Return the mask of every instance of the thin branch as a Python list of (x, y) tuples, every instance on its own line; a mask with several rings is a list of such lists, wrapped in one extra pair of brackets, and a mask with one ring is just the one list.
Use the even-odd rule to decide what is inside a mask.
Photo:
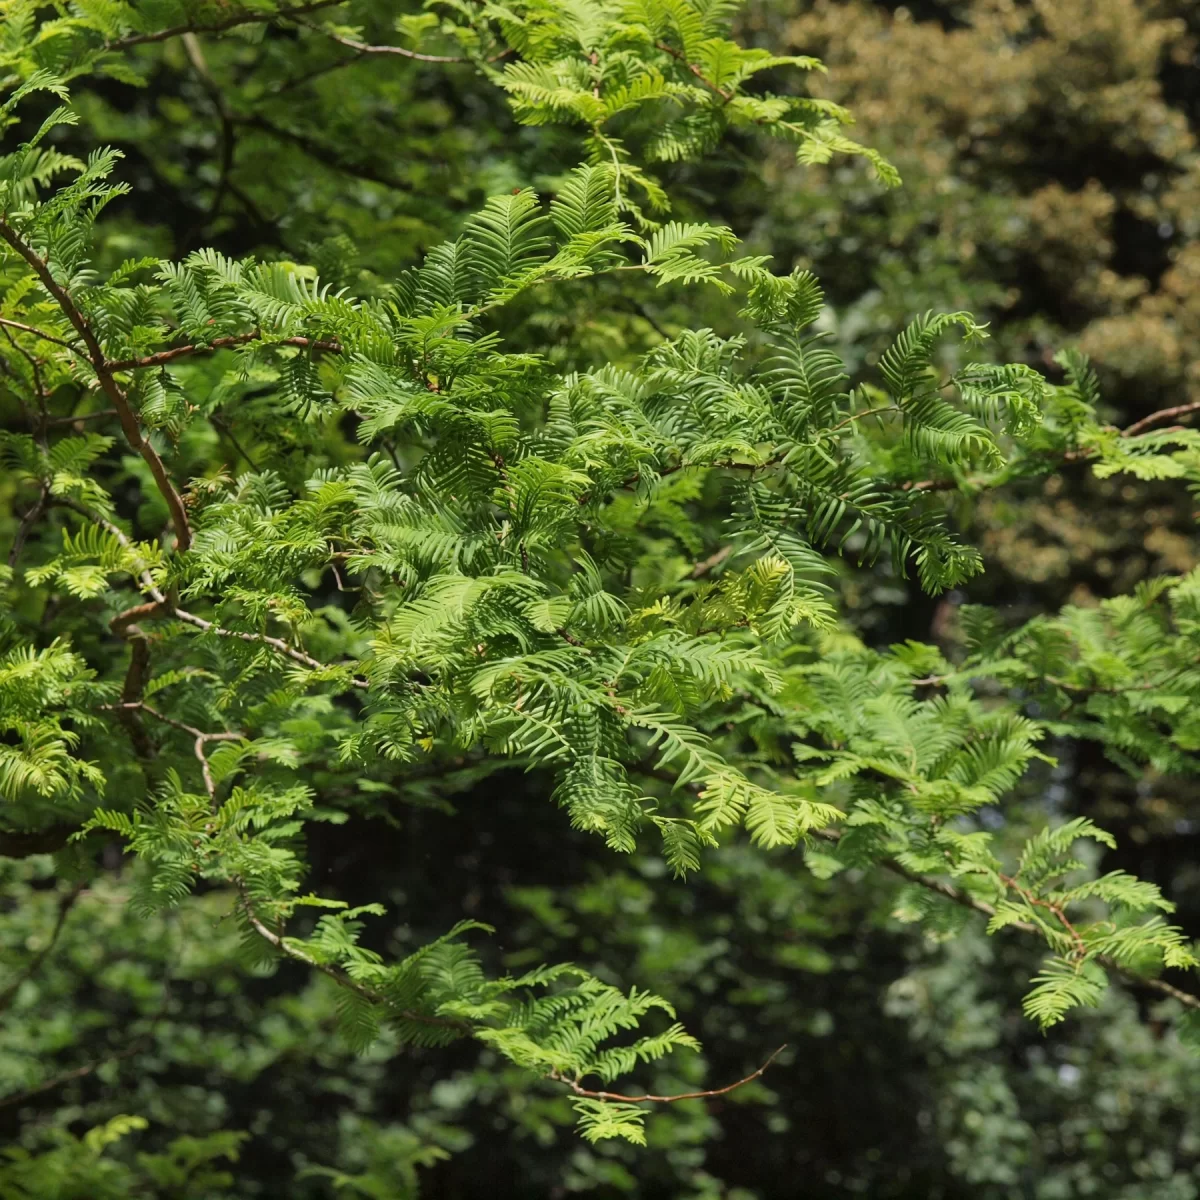
[(150, 1044), (150, 1035), (146, 1034), (140, 1037), (122, 1050), (111, 1054), (78, 1068), (53, 1077), (35, 1086), (24, 1091), (0, 1098), (0, 1108), (9, 1107), (23, 1102), (71, 1081), (87, 1077), (103, 1066), (132, 1057)]
[[(297, 662), (315, 670), (324, 670), (352, 665), (348, 663), (323, 663), (302, 651), (296, 649), (280, 639), (267, 635), (224, 629), (207, 620), (180, 608), (174, 606), (171, 610), (171, 615), (186, 623), (217, 636), (266, 645)], [(352, 685), (361, 690), (369, 689), (369, 681), (354, 675), (351, 680)]]
[[(256, 934), (271, 945), (283, 956), (304, 964), (324, 974), (340, 986), (358, 995), (369, 1002), (387, 1008), (392, 1008), (386, 997), (368, 986), (355, 980), (343, 969), (334, 965), (319, 962), (289, 940), (269, 928), (255, 912), (244, 881), (235, 879), (244, 915)], [(402, 1009), (397, 1015), (407, 1020), (438, 1027), (454, 1029), (465, 1035), (473, 1034), (473, 1027), (467, 1022), (449, 1018), (441, 1018)]]
[(668, 54), (680, 62), (711, 91), (728, 103), (734, 99), (734, 94), (714, 83), (706, 77), (700, 67), (690, 62), (684, 53), (671, 47), (667, 42), (655, 42), (658, 49)]
[[(168, 601), (167, 596), (154, 583), (149, 571), (143, 567), (138, 577), (153, 602), (132, 607), (114, 617), (109, 626), (117, 632), (127, 629), (140, 618), (172, 617), (217, 636), (265, 645), (314, 670), (349, 667), (350, 663), (324, 663), (278, 639), (268, 635), (224, 629)], [(67, 497), (55, 498), (54, 503), (70, 508), (97, 524), (113, 535), (125, 549), (133, 549), (133, 543), (119, 527), (83, 505)], [(351, 680), (352, 685), (361, 690), (369, 689), (369, 681), (354, 675)]]
[(360, 56), (375, 55), (395, 55), (423, 62), (449, 64), (471, 61), (463, 56), (445, 56), (424, 54), (402, 47), (390, 45), (370, 45), (335, 33), (331, 30), (306, 22), (301, 22), (306, 27), (320, 33), (331, 40), (354, 51)]
[[(476, 61), (466, 56), (431, 55), (392, 45), (371, 45), (336, 33), (328, 27), (312, 22), (300, 21), (299, 24), (343, 46), (356, 52), (356, 58), (375, 55), (399, 56), (417, 61), (440, 64), (455, 64)], [(484, 60), (490, 64), (510, 56), (513, 52), (510, 47)]]
[(887, 405), (851, 414), (825, 432), (835, 432), (856, 421), (872, 416), (895, 412), (904, 412), (898, 405)]
[(734, 548), (732, 544), (727, 544), (694, 566), (689, 577), (693, 579), (700, 579), (722, 563), (732, 554)]
[[(996, 914), (994, 906), (947, 882), (910, 870), (891, 858), (879, 860), (879, 865), (913, 883), (936, 893), (956, 904), (990, 918)], [(1096, 958), (1104, 967), (1133, 984), (1147, 988), (1174, 999), (1189, 1009), (1200, 1009), (1200, 998), (1161, 979), (1141, 975), (1106, 955), (1101, 955)], [(1039, 933), (1038, 928), (1028, 921), (1013, 921), (1004, 926), (1025, 933)], [(835, 843), (841, 836), (837, 831), (824, 829), (817, 831), (820, 836)]]
[(106, 419), (119, 416), (117, 409), (106, 409), (91, 413), (52, 418), (48, 421), (48, 425), (53, 426), (74, 424), (78, 422)]
[(314, 2), (289, 8), (282, 8), (273, 13), (255, 12), (244, 12), (219, 22), (204, 25), (198, 24), (179, 25), (152, 33), (132, 35), (106, 43), (102, 49), (109, 51), (168, 40), (188, 34), (221, 33), (245, 24), (268, 24), (274, 21), (285, 21), (311, 12), (341, 4), (346, 0), (314, 0)]
[(8, 557), (8, 566), (11, 568), (16, 566), (29, 533), (48, 507), (50, 488), (48, 483), (43, 482), (37, 499), (21, 519), (14, 537)]
[(148, 1029), (122, 1050), (114, 1052), (75, 1069), (53, 1077), (27, 1090), (0, 1098), (0, 1108), (13, 1106), (66, 1083), (89, 1076), (103, 1066), (130, 1058), (150, 1046), (155, 1030), (166, 1014), (170, 999), (170, 977), (163, 981), (163, 993), (161, 1001), (151, 1018)]
[(329, 169), (400, 191), (412, 191), (412, 185), (388, 175), (382, 174), (365, 164), (348, 162), (341, 158), (332, 147), (325, 146), (306, 135), (279, 126), (259, 115), (237, 118), (237, 124), (256, 129), (274, 138), (292, 143), (308, 156)]
[(36, 973), (54, 949), (69, 914), (87, 884), (81, 881), (60, 897), (56, 919), (47, 943), (34, 955), (26, 966), (7, 987), (0, 991), (0, 1011), (7, 1009), (11, 1004), (22, 984)]
[(212, 804), (216, 806), (216, 785), (213, 779), (205, 748), (209, 742), (228, 742), (245, 740), (245, 734), (231, 731), (205, 732), (160, 712), (152, 707), (140, 701), (126, 702), (119, 705), (106, 705), (101, 707), (107, 710), (132, 710), (144, 712), (161, 722), (185, 732), (194, 738), (193, 751), (200, 765), (206, 792)]
[(171, 515), (179, 550), (186, 551), (191, 545), (191, 533), (186, 511), (159, 455), (152, 445), (143, 437), (139, 420), (114, 377), (98, 340), (69, 293), (55, 279), (47, 262), (4, 220), (0, 219), (0, 236), (32, 269), (44, 288), (50, 293), (81, 338), (101, 386), (115, 408), (127, 440), (147, 464)]
[[(1118, 431), (1121, 438), (1136, 437), (1151, 427), (1200, 411), (1200, 400), (1156, 411)], [(900, 489), (906, 491), (937, 491), (956, 490), (962, 481), (944, 478), (909, 481), (899, 485)], [(1094, 450), (1074, 449), (1062, 452), (1058, 461), (1065, 463), (1086, 461), (1095, 456)], [(1010, 480), (1004, 479), (994, 481), (986, 477), (972, 477), (964, 482), (974, 486), (997, 486)]]
[(207, 215), (210, 220), (217, 215), (220, 205), (228, 186), (236, 152), (236, 131), (233, 115), (218, 84), (212, 74), (197, 36), (193, 31), (181, 35), (181, 40), (188, 58), (210, 99), (217, 115), (221, 136), (221, 157), (218, 184), (214, 191)]
[(190, 344), (161, 351), (136, 359), (117, 360), (108, 363), (109, 370), (115, 372), (125, 372), (143, 368), (157, 367), (183, 357), (196, 354), (208, 353), (257, 341), (265, 341), (270, 345), (286, 345), (340, 354), (343, 349), (340, 343), (297, 336), (272, 340), (266, 338), (260, 329), (249, 333), (218, 337), (207, 343)]
[(786, 1043), (774, 1051), (760, 1067), (745, 1077), (731, 1084), (715, 1089), (667, 1095), (649, 1094), (632, 1095), (587, 1089), (556, 1071), (551, 1071), (547, 1077), (553, 1081), (566, 1084), (574, 1094), (585, 1098), (630, 1103), (652, 1102), (657, 1103), (672, 1103), (680, 1101), (718, 1097), (734, 1091), (761, 1077), (786, 1047)]
[(246, 462), (253, 471), (258, 471), (258, 465), (237, 439), (233, 432), (230, 424), (222, 414), (213, 412), (209, 417), (210, 422), (231, 444), (237, 452)]
[(89, 362), (87, 355), (76, 346), (65, 340), (33, 326), (9, 319), (0, 317), (0, 326), (31, 334), (40, 339), (61, 346)]
[(1200, 400), (1157, 411), (1141, 419), (1122, 430), (1120, 436), (1124, 438), (1136, 436), (1152, 426), (1158, 424), (1200, 411)]

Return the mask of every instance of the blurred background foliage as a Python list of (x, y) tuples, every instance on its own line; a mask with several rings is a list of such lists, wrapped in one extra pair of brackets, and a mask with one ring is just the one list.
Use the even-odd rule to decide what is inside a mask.
[[(1114, 989), (1102, 1006), (1043, 1037), (1020, 1017), (1018, 999), (1037, 951), (970, 925), (939, 940), (911, 934), (896, 881), (847, 873), (821, 881), (787, 855), (728, 847), (694, 880), (678, 884), (649, 853), (620, 858), (568, 828), (537, 775), (477, 774), (467, 762), (451, 777), (383, 782), (357, 818), (323, 826), (309, 851), (319, 887), (352, 903), (385, 895), (395, 917), (375, 930), (391, 953), (470, 916), (502, 930), (488, 950), (499, 966), (565, 958), (672, 997), (707, 1051), (674, 1069), (707, 1087), (741, 1077), (781, 1043), (788, 1046), (763, 1079), (715, 1102), (676, 1104), (652, 1115), (649, 1151), (579, 1143), (563, 1096), (532, 1090), (475, 1047), (352, 1055), (335, 1037), (331, 989), (293, 964), (256, 978), (230, 967), (218, 912), (200, 896), (166, 918), (133, 918), (121, 904), (128, 885), (115, 849), (104, 880), (82, 889), (47, 855), (0, 859), (0, 1137), (0, 1196), (26, 1198), (23, 1154), (48, 1152), (64, 1165), (55, 1197), (562, 1197), (766, 1200), (776, 1197), (1185, 1200), (1200, 1196), (1200, 1080), (1146, 995)], [(1053, 354), (1075, 344), (1095, 358), (1115, 425), (1200, 398), (1200, 10), (1191, 0), (922, 0), (907, 7), (861, 0), (756, 0), (742, 19), (743, 41), (827, 61), (813, 89), (852, 108), (859, 136), (898, 166), (905, 186), (884, 192), (864, 165), (800, 168), (787, 152), (743, 137), (700, 164), (670, 168), (676, 209), (727, 222), (783, 271), (811, 266), (828, 290), (839, 349), (864, 371), (895, 329), (920, 310), (968, 308), (992, 324), (994, 354), (1054, 372)], [(330, 264), (355, 246), (356, 289), (368, 291), (449, 232), (488, 194), (548, 180), (578, 157), (565, 132), (516, 127), (499, 93), (464, 67), (354, 52), (323, 38), (259, 31), (143, 45), (132, 56), (142, 82), (80, 81), (81, 144), (115, 143), (134, 192), (105, 218), (104, 252), (116, 263), (136, 245), (174, 256), (199, 246)], [(840, 583), (847, 617), (867, 641), (954, 640), (956, 604), (987, 601), (1017, 617), (1118, 593), (1146, 575), (1194, 567), (1193, 499), (1168, 485), (1097, 479), (1069, 465), (1057, 474), (964, 501), (959, 515), (989, 566), (967, 593), (930, 601), (885, 569), (846, 570)], [(993, 817), (1017, 836), (1047, 815), (1089, 814), (1120, 838), (1106, 862), (1157, 882), (1179, 905), (1183, 927), (1200, 932), (1200, 806), (1167, 778), (1127, 779), (1084, 745)], [(570, 362), (621, 360), (685, 326), (735, 327), (734, 305), (692, 293), (656, 306), (593, 283), (565, 290), (554, 314), (516, 314), (507, 335)], [(209, 448), (214, 467), (267, 459), (286, 471), (289, 446), (263, 444), (250, 390), (227, 408), (227, 438)], [(371, 2), (353, 10), (368, 43), (387, 42), (399, 8)]]

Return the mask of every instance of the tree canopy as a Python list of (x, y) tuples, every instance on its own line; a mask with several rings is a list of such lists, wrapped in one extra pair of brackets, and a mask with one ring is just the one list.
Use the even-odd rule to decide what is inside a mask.
[[(904, 227), (909, 166), (885, 129), (850, 138), (851, 111), (818, 83), (819, 59), (755, 44), (758, 13), (702, 0), (507, 4), (41, 4), (4, 0), (0, 221), (0, 387), (7, 565), (0, 574), (0, 868), (5, 876), (0, 1102), (14, 1126), (0, 1193), (21, 1196), (416, 1195), (476, 1195), (488, 1184), (484, 1152), (528, 1159), (542, 1193), (770, 1196), (769, 1179), (738, 1178), (736, 1140), (795, 1137), (795, 1112), (775, 1090), (847, 1010), (824, 1068), (852, 1095), (858, 1054), (906, 1106), (904, 1069), (887, 1052), (889, 1022), (909, 1021), (909, 1053), (967, 1061), (990, 1021), (1024, 1020), (1030, 1045), (1068, 1046), (1081, 1009), (1119, 1013), (1135, 1051), (1181, 1077), (1200, 1032), (1197, 953), (1160, 873), (1126, 869), (1102, 808), (1077, 804), (1072, 771), (1094, 751), (1135, 788), (1184, 783), (1200, 768), (1200, 573), (1144, 570), (1106, 593), (1006, 595), (991, 569), (1000, 504), (1064, 485), (1136, 507), (1148, 487), (1183, 505), (1200, 481), (1200, 437), (1182, 422), (1197, 404), (1172, 393), (1123, 417), (1106, 402), (1093, 364), (1138, 321), (1161, 320), (1149, 293), (1036, 240), (1031, 257), (1067, 291), (1053, 316), (1006, 321), (1003, 269), (903, 282), (882, 229)], [(763, 239), (761, 222), (791, 205), (862, 230), (856, 278), (790, 253), (805, 229)], [(1053, 1170), (997, 1149), (979, 1180), (994, 1196), (1063, 1195)], [(795, 24), (813, 42), (859, 12), (833, 62), (871, 58), (873, 10), (823, 7)], [(818, 1187), (854, 1190), (904, 1125), (863, 1134), (862, 1162), (822, 1164)], [(899, 37), (1021, 40), (1023, 26), (998, 11)], [(910, 1160), (872, 1195), (949, 1195), (939, 1166)], [(1002, 228), (1005, 210), (1068, 212), (1049, 183), (1030, 200), (962, 203)], [(792, 181), (748, 222), (744, 174)], [(992, 1109), (972, 1100), (992, 1140), (1015, 1138), (999, 1082)], [(914, 164), (918, 192), (958, 178), (944, 156)], [(959, 1180), (978, 1170), (947, 1127), (938, 1136)], [(935, 212), (944, 229), (911, 234), (937, 260), (955, 214)], [(897, 602), (937, 619), (918, 630), (887, 615)]]

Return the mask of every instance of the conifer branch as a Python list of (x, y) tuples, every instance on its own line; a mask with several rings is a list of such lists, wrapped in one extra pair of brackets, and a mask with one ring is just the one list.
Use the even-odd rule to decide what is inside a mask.
[[(313, 670), (327, 670), (333, 667), (351, 667), (350, 663), (324, 663), (283, 641), (269, 635), (226, 629), (168, 601), (167, 596), (154, 583), (148, 571), (143, 568), (139, 577), (143, 586), (152, 598), (152, 602), (132, 607), (115, 616), (109, 626), (122, 635), (138, 620), (159, 617), (172, 617), (216, 636), (263, 644)], [(132, 550), (133, 544), (119, 527), (70, 498), (55, 498), (55, 503), (71, 508), (111, 533), (125, 549)], [(369, 689), (369, 681), (354, 675), (351, 680), (352, 685), (361, 690)]]
[(345, 970), (333, 964), (323, 963), (309, 955), (292, 941), (272, 930), (256, 913), (245, 882), (241, 880), (234, 880), (247, 922), (257, 935), (277, 950), (281, 955), (318, 971), (335, 982), (338, 986), (352, 992), (369, 1003), (380, 1007), (407, 1021), (455, 1031), (469, 1037), (474, 1031), (473, 1026), (466, 1022), (451, 1018), (438, 1017), (407, 1010), (396, 1011), (384, 995), (352, 978)]
[(0, 317), (0, 326), (30, 334), (44, 341), (55, 344), (68, 350), (82, 358), (86, 362), (90, 362), (87, 356), (75, 345), (65, 340), (33, 326), (7, 318)]
[(702, 69), (697, 65), (689, 61), (683, 52), (674, 48), (664, 41), (654, 43), (658, 49), (666, 53), (680, 62), (706, 87), (726, 103), (730, 102), (736, 97), (733, 93), (719, 86), (706, 77)]
[(10, 568), (15, 567), (19, 559), (28, 536), (33, 527), (47, 509), (50, 492), (49, 482), (43, 482), (38, 497), (21, 519), (11, 545), (7, 561)]
[(179, 550), (184, 552), (191, 546), (191, 530), (183, 503), (157, 451), (143, 436), (139, 419), (130, 406), (124, 392), (115, 379), (98, 340), (67, 290), (58, 283), (45, 260), (4, 220), (0, 218), (0, 236), (32, 269), (42, 285), (54, 299), (78, 334), (87, 350), (87, 356), (101, 386), (116, 410), (125, 436), (132, 448), (138, 451), (147, 465), (168, 508), (175, 531)]
[[(892, 857), (877, 860), (882, 867), (912, 883), (939, 895), (955, 904), (991, 919), (997, 912), (993, 905), (943, 880), (910, 870)], [(1156, 991), (1177, 1001), (1188, 1009), (1200, 1009), (1200, 997), (1182, 990), (1159, 978), (1143, 976), (1104, 954), (1095, 959), (1108, 969), (1131, 983)], [(1039, 934), (1038, 928), (1030, 922), (1018, 920), (1006, 923), (1005, 928), (1011, 928), (1027, 934)], [(823, 838), (836, 843), (842, 835), (835, 830), (823, 829), (815, 832)], [(1072, 925), (1071, 930), (1077, 940), (1079, 936)]]
[[(1137, 437), (1153, 427), (1200, 411), (1200, 400), (1156, 411), (1117, 431), (1119, 437), (1126, 439)], [(909, 481), (899, 484), (900, 490), (922, 492), (955, 490), (961, 486), (961, 481), (949, 478), (932, 478), (915, 481)], [(1090, 449), (1066, 449), (1057, 456), (1057, 463), (1070, 463), (1089, 460), (1098, 456), (1098, 451)], [(965, 482), (977, 488), (988, 488), (1002, 486), (1014, 480), (1014, 475), (1005, 477), (971, 476)], [(1045, 464), (1048, 469), (1056, 463), (1052, 460)], [(1113, 432), (1113, 427), (1105, 426), (1108, 431)]]

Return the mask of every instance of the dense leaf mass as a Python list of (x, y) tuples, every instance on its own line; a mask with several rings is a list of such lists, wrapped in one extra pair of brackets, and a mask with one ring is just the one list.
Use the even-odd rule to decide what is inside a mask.
[[(0, 1039), (0, 1102), (27, 1124), (0, 1169), (0, 1192), (13, 1197), (260, 1194), (234, 1165), (262, 1131), (213, 1118), (227, 1096), (298, 1055), (361, 1098), (402, 1054), (420, 1065), (400, 1122), (381, 1124), (349, 1102), (332, 1146), (274, 1126), (271, 1148), (296, 1195), (405, 1196), (472, 1136), (450, 1120), (469, 1094), (544, 1143), (569, 1112), (579, 1127), (569, 1187), (634, 1189), (660, 1121), (678, 1195), (739, 1197), (687, 1150), (711, 1132), (704, 1104), (762, 1102), (796, 1055), (768, 1035), (730, 1081), (705, 1075), (697, 1053), (724, 1033), (677, 1019), (722, 980), (775, 1020), (794, 1020), (776, 980), (717, 968), (741, 938), (784, 969), (826, 974), (833, 966), (815, 933), (838, 925), (841, 881), (883, 900), (879, 927), (913, 924), (952, 961), (979, 951), (969, 921), (1025, 939), (1025, 995), (1003, 999), (1043, 1031), (1129, 985), (1164, 1001), (1172, 1039), (1200, 1044), (1200, 1001), (1185, 984), (1200, 961), (1156, 881), (1098, 864), (1115, 840), (1099, 820), (1028, 805), (1078, 746), (1096, 745), (1129, 777), (1190, 777), (1200, 765), (1200, 572), (1141, 579), (1132, 593), (1023, 616), (958, 601), (988, 565), (959, 518), (973, 497), (1032, 485), (1066, 468), (1184, 489), (1200, 483), (1200, 438), (1165, 408), (1123, 428), (1107, 423), (1095, 371), (1075, 349), (1035, 367), (990, 359), (987, 328), (966, 311), (910, 313), (867, 369), (848, 366), (816, 275), (746, 250), (697, 196), (706, 161), (768, 138), (804, 167), (865, 162), (876, 194), (900, 181), (887, 161), (846, 136), (847, 110), (795, 88), (816, 59), (742, 46), (729, 32), (738, 5), (697, 0), (441, 3), (395, 14), (381, 7), (3, 2), (0, 183), (0, 388), (8, 560), (0, 579), (0, 870), (17, 901), (0, 1000), (18, 1029)], [(475, 116), (445, 168), (469, 176), (469, 150), (500, 144), (481, 113), (525, 147), (411, 220), (397, 159), (341, 126), (397, 104), (395, 81), (361, 88), (316, 136), (280, 94), (380, 59), (463, 74), (455, 101)], [(185, 188), (192, 167), (130, 98), (181, 50), (220, 130), (215, 170), (195, 173), (202, 206), (171, 239), (146, 227), (138, 155)], [(873, 645), (845, 601), (867, 579), (955, 597), (954, 635)], [(204, 1120), (183, 1115), (185, 1090), (120, 1088), (121, 1064), (158, 1058), (180, 1074), (215, 1070), (217, 1102)], [(447, 897), (441, 879), (499, 831), (514, 855), (503, 895)], [(239, 138), (249, 129), (295, 151), (287, 173), (241, 182)], [(404, 864), (337, 876), (329, 860), (359, 854), (379, 829), (402, 830)], [(38, 1060), (67, 1044), (74, 1003), (94, 1006), (101, 1043), (61, 1070)], [(322, 169), (355, 181), (338, 203), (378, 220), (378, 255), (350, 240), (368, 218), (332, 212), (321, 231)], [(911, 974), (892, 988), (893, 1011), (918, 1012)], [(688, 907), (707, 893), (723, 915), (710, 931)], [(54, 1092), (105, 1084), (56, 1117)], [(933, 1186), (918, 1166), (890, 1195)], [(521, 865), (534, 850), (551, 884)]]

